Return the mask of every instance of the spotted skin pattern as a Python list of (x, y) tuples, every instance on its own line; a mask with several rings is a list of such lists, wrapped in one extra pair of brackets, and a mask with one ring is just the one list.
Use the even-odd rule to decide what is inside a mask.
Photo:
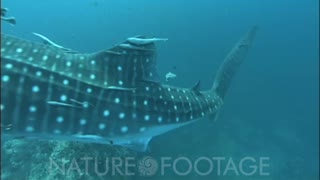
[(137, 49), (126, 49), (122, 47), (116, 46), (106, 50), (90, 54), (70, 54), (53, 46), (45, 45), (2, 34), (1, 39), (1, 104), (2, 128), (10, 124), (10, 128), (3, 129), (4, 134), (15, 136), (32, 137), (55, 139), (75, 140), (108, 144), (110, 139), (115, 144), (131, 147), (136, 150), (145, 150), (152, 137), (203, 118), (215, 116), (223, 103), (223, 99), (216, 93), (214, 89), (202, 92), (192, 88), (177, 88), (160, 83), (156, 70), (156, 49), (153, 43), (143, 45)]

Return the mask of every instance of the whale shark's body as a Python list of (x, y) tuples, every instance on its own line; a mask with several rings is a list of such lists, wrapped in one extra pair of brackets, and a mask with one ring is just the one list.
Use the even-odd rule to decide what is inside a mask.
[[(118, 45), (100, 52), (89, 54), (71, 54), (53, 46), (40, 44), (1, 33), (1, 100), (2, 132), (5, 137), (11, 137), (81, 141), (93, 143), (114, 144), (123, 146), (140, 151), (146, 151), (149, 142), (153, 137), (204, 118), (214, 119), (222, 106), (224, 97), (234, 73), (243, 60), (256, 32), (255, 26), (236, 44), (234, 48), (226, 58), (217, 73), (212, 89), (200, 92), (198, 84), (192, 88), (181, 88), (165, 85), (160, 82), (156, 71), (156, 50), (154, 42), (140, 45), (131, 44), (133, 48), (127, 48)], [(121, 44), (130, 44), (129, 40)]]

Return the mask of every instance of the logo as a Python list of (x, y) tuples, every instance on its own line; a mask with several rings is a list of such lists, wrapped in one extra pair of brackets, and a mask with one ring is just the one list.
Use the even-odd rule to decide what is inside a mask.
[(139, 172), (141, 176), (151, 176), (155, 175), (158, 169), (158, 162), (153, 158), (148, 156), (146, 157), (145, 157), (140, 160), (139, 161), (137, 165), (138, 169)]

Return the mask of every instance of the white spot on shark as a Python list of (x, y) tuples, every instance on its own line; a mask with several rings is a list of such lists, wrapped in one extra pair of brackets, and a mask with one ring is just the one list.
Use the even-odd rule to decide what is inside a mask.
[(126, 133), (128, 131), (128, 127), (126, 126), (122, 126), (121, 128), (121, 132), (124, 133)]
[(5, 68), (8, 69), (12, 69), (13, 67), (13, 65), (9, 63), (5, 65)]
[(27, 73), (28, 72), (28, 68), (27, 67), (23, 67), (23, 69), (22, 69), (24, 73)]
[(104, 123), (100, 123), (99, 125), (99, 129), (102, 130), (106, 128), (106, 125)]
[(53, 133), (56, 134), (61, 134), (61, 130), (57, 129), (55, 129)]
[(64, 81), (63, 79), (63, 84), (66, 85), (70, 84), (69, 83), (69, 82), (66, 78)]
[(32, 87), (32, 92), (36, 93), (40, 91), (40, 90), (39, 86), (36, 85)]
[(122, 71), (122, 66), (118, 66), (117, 69), (118, 71)]
[(63, 94), (63, 95), (60, 96), (60, 100), (62, 101), (66, 101), (67, 100), (67, 96)]
[(66, 64), (67, 67), (71, 67), (72, 64), (71, 61), (67, 61)]
[(145, 115), (144, 118), (145, 121), (149, 121), (150, 120), (150, 116), (149, 115)]
[(86, 89), (87, 93), (91, 93), (92, 91), (92, 89), (90, 88), (88, 88)]
[(47, 54), (46, 56), (45, 54), (42, 58), (43, 61), (46, 61), (48, 58)]
[(17, 47), (16, 52), (19, 53), (23, 52), (23, 49), (22, 48), (18, 48)]
[(56, 119), (56, 120), (58, 123), (62, 123), (64, 120), (65, 119), (61, 116), (58, 116)]
[(27, 126), (26, 129), (27, 132), (33, 132), (34, 131), (34, 127), (32, 126)]
[(37, 110), (36, 106), (33, 106), (33, 105), (29, 107), (29, 111), (32, 112), (36, 112)]
[(95, 74), (91, 74), (90, 77), (90, 79), (95, 79), (96, 78)]
[(176, 117), (176, 122), (179, 122), (180, 119), (178, 118), (180, 117)]
[(81, 119), (80, 120), (80, 125), (85, 125), (87, 122), (87, 120), (83, 118)]
[(115, 98), (115, 103), (118, 103), (116, 104), (120, 103), (120, 99), (119, 98)]
[(144, 132), (146, 129), (146, 127), (143, 127), (139, 128), (140, 133), (141, 132)]
[(124, 119), (125, 115), (125, 113), (120, 113), (119, 116), (120, 119)]
[(106, 117), (110, 115), (110, 111), (108, 110), (104, 110), (103, 115)]
[(40, 77), (41, 75), (42, 77), (42, 72), (41, 71), (37, 71), (36, 74), (36, 76)]
[(8, 82), (10, 79), (11, 78), (7, 75), (3, 75), (2, 78), (3, 83), (4, 82)]

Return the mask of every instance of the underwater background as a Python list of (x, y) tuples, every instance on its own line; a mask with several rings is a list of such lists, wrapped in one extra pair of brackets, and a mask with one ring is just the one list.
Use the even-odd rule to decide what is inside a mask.
[(163, 176), (157, 175), (151, 177), (139, 176), (110, 176), (98, 177), (93, 174), (85, 175), (72, 174), (64, 175), (46, 170), (50, 158), (63, 159), (67, 162), (73, 157), (91, 154), (98, 156), (145, 156), (122, 148), (118, 149), (94, 144), (90, 145), (77, 143), (16, 140), (2, 142), (2, 179), (179, 179), (253, 179), (284, 180), (288, 179), (299, 180), (319, 180), (319, 28), (319, 0), (284, 0), (278, 1), (238, 0), (69, 0), (2, 0), (0, 5), (9, 9), (8, 15), (16, 18), (17, 22), (15, 26), (2, 22), (1, 32), (30, 40), (39, 41), (31, 32), (43, 34), (62, 46), (84, 52), (93, 52), (111, 47), (129, 37), (140, 35), (168, 38), (167, 42), (157, 44), (158, 52), (158, 70), (163, 82), (165, 74), (170, 71), (178, 76), (168, 84), (184, 87), (191, 87), (201, 79), (201, 89), (206, 90), (212, 86), (214, 76), (221, 62), (235, 44), (250, 27), (257, 25), (259, 29), (257, 36), (247, 58), (234, 79), (226, 97), (224, 105), (217, 121), (205, 121), (182, 128), (154, 138), (150, 144), (150, 151), (147, 155), (157, 159), (163, 157), (186, 157), (195, 159), (199, 157), (231, 157), (236, 160), (245, 157), (269, 157), (269, 176), (249, 176), (230, 174), (226, 176), (220, 176), (215, 173), (203, 176), (196, 173), (180, 176), (172, 171)]

